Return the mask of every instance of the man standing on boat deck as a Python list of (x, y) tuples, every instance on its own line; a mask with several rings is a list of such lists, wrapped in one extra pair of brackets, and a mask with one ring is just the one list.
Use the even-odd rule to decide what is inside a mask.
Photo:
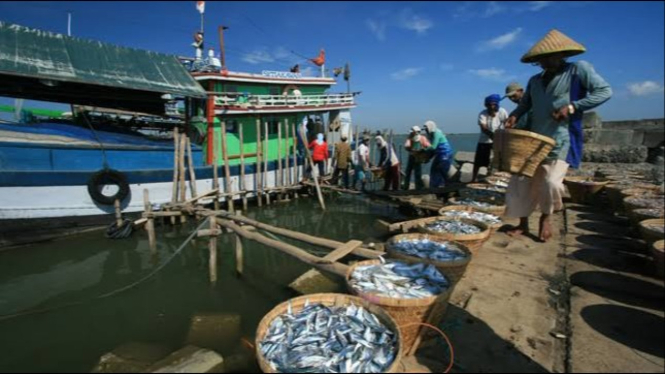
[(335, 169), (333, 173), (331, 184), (337, 185), (339, 175), (341, 172), (343, 179), (345, 189), (349, 189), (349, 166), (351, 163), (351, 150), (350, 145), (347, 141), (347, 135), (341, 135), (341, 141), (335, 144), (335, 157), (334, 155)]
[(314, 164), (318, 166), (319, 176), (317, 177), (322, 178), (325, 174), (325, 161), (329, 159), (328, 145), (324, 138), (324, 136), (321, 132), (316, 135), (317, 138), (309, 144), (308, 148), (312, 149), (312, 159)]
[(419, 126), (413, 126), (410, 133), (405, 142), (404, 147), (409, 154), (405, 178), (403, 186), (403, 190), (408, 190), (410, 185), (411, 173), (413, 170), (414, 174), (416, 190), (420, 190), (423, 189), (422, 174), (422, 157), (420, 156), (430, 144), (426, 137), (421, 135), (421, 130)]
[[(523, 115), (531, 111), (531, 131), (552, 138), (556, 141), (556, 145), (531, 178), (514, 175), (511, 179), (506, 197), (506, 217), (520, 217), (520, 225), (509, 230), (510, 235), (520, 235), (529, 232), (528, 216), (540, 205), (541, 214), (539, 228), (539, 239), (546, 242), (552, 235), (549, 218), (553, 212), (562, 209), (563, 181), (570, 163), (577, 167), (581, 158), (582, 139), (581, 120), (581, 112), (594, 108), (608, 100), (612, 94), (610, 86), (601, 76), (596, 73), (591, 64), (583, 61), (571, 63), (566, 62), (566, 58), (586, 52), (584, 47), (556, 30), (551, 30), (548, 34), (528, 51), (520, 60), (525, 63), (535, 63), (542, 68), (543, 72), (531, 77), (523, 97), (518, 106), (511, 114), (506, 123), (506, 128), (512, 128)], [(570, 148), (574, 149), (573, 154), (569, 157)]]
[(480, 112), (478, 120), (478, 124), (481, 130), (481, 133), (479, 138), (475, 155), (472, 179), (472, 183), (476, 182), (480, 167), (484, 167), (489, 168), (490, 164), (490, 160), (493, 144), (493, 139), (495, 131), (504, 128), (504, 124), (508, 117), (506, 110), (500, 107), (501, 96), (497, 94), (493, 94), (484, 98), (484, 105), (486, 109)]
[(399, 190), (400, 167), (400, 163), (395, 151), (393, 144), (389, 144), (384, 140), (382, 136), (378, 135), (375, 139), (377, 146), (381, 153), (380, 158), (379, 165), (384, 171), (384, 191), (388, 191), (391, 186), (394, 191)]
[(438, 129), (434, 121), (429, 120), (425, 122), (425, 129), (430, 141), (431, 145), (425, 149), (428, 151), (433, 152), (433, 158), (430, 173), (430, 189), (444, 187), (448, 180), (448, 173), (451, 165), (454, 152), (446, 137), (440, 129)]

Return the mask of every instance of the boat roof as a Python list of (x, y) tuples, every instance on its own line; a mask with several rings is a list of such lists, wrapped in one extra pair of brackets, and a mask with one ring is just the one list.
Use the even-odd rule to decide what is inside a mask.
[(181, 97), (206, 98), (206, 93), (175, 56), (149, 51), (118, 46), (98, 41), (82, 39), (8, 23), (0, 22), (0, 79), (3, 83), (0, 87), (0, 95), (5, 96), (88, 105), (120, 108), (151, 113), (162, 111), (165, 100), (161, 97), (166, 94)]
[(265, 71), (260, 74), (237, 72), (230, 71), (226, 72), (215, 73), (205, 72), (199, 72), (191, 73), (197, 81), (210, 80), (216, 80), (234, 82), (249, 82), (254, 83), (277, 84), (310, 85), (323, 85), (328, 86), (335, 85), (337, 81), (333, 78), (319, 77), (309, 77), (296, 73), (273, 71)]

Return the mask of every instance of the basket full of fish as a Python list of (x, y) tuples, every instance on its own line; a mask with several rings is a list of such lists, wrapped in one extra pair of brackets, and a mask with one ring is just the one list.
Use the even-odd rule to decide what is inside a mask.
[(402, 348), (405, 354), (413, 353), (417, 347), (422, 326), (414, 323), (424, 323), (437, 324), (443, 319), (451, 292), (451, 283), (435, 266), (423, 263), (409, 264), (399, 261), (368, 260), (359, 262), (349, 268), (346, 278), (347, 286), (350, 292), (384, 309), (394, 318), (400, 329), (402, 340)]
[(474, 210), (492, 214), (499, 216), (503, 216), (506, 207), (503, 202), (488, 202), (488, 201), (469, 198), (452, 198), (448, 199), (448, 205), (459, 205), (468, 206), (474, 209)]
[(647, 243), (651, 245), (659, 240), (662, 240), (665, 236), (665, 219), (650, 219), (639, 222), (640, 233)]
[(455, 205), (450, 206), (445, 206), (438, 211), (439, 215), (445, 218), (450, 218), (457, 219), (464, 218), (482, 222), (486, 224), (490, 227), (490, 235), (495, 233), (503, 224), (502, 218), (494, 214), (478, 211), (473, 206)]
[(386, 242), (385, 246), (387, 254), (391, 257), (410, 264), (419, 263), (424, 263), (434, 265), (450, 282), (453, 287), (462, 277), (466, 269), (472, 258), (472, 254), (467, 247), (460, 243), (448, 241), (444, 238), (433, 235), (417, 233), (411, 233), (409, 234), (402, 234), (393, 236)]
[(489, 203), (495, 205), (504, 205), (505, 201), (506, 189), (487, 184), (476, 183), (474, 184), (469, 184), (464, 188), (459, 191), (460, 197)]
[(450, 241), (455, 241), (464, 244), (472, 253), (476, 253), (489, 238), (491, 232), (488, 225), (482, 222), (470, 219), (460, 218), (429, 217), (420, 221), (418, 228), (420, 232), (432, 235), (436, 235), (444, 238)]
[(402, 357), (402, 337), (396, 321), (383, 309), (358, 297), (340, 294), (313, 294), (292, 299), (277, 306), (263, 318), (258, 327), (256, 336), (257, 358), (262, 371), (266, 373), (306, 373), (390, 373), (398, 371), (397, 367)]

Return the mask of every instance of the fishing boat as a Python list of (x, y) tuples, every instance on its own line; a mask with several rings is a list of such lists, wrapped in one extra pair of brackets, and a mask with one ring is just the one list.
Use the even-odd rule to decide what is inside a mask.
[[(167, 204), (172, 200), (174, 157), (173, 129), (177, 128), (191, 139), (191, 155), (198, 192), (213, 190), (213, 164), (217, 165), (220, 186), (227, 197), (243, 188), (250, 199), (259, 191), (295, 183), (304, 175), (304, 156), (297, 144), (301, 128), (306, 128), (307, 120), (326, 122), (325, 130), (334, 129), (329, 144), (350, 128), (350, 109), (356, 106), (353, 93), (333, 94), (326, 91), (337, 83), (333, 77), (306, 77), (297, 73), (265, 71), (255, 74), (213, 69), (188, 69), (174, 56), (112, 45), (0, 22), (0, 80), (0, 96), (72, 104), (72, 117), (42, 115), (27, 121), (0, 121), (0, 247), (54, 237), (111, 222), (114, 201), (118, 200), (124, 213), (144, 211), (143, 190), (148, 188), (153, 205)], [(229, 191), (226, 182), (224, 154), (229, 168)]]

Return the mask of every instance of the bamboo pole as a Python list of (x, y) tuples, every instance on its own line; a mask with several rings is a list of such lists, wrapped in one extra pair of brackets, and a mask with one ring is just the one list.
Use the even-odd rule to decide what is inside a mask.
[[(316, 188), (318, 199), (322, 209), (325, 211), (326, 209), (325, 205), (317, 177), (313, 177), (314, 180)], [(305, 148), (306, 154), (311, 166), (312, 166), (312, 177), (314, 174), (314, 164), (312, 160), (311, 154), (308, 147), (306, 146)], [(300, 135), (303, 142), (306, 143), (306, 140), (304, 132), (300, 131)]]
[[(154, 218), (149, 218), (145, 226), (148, 233), (149, 243), (150, 248), (153, 253), (156, 253), (156, 239), (154, 222)], [(149, 193), (148, 189), (143, 189), (144, 211), (147, 213), (152, 213), (152, 207), (149, 200)]]
[[(239, 131), (240, 153), (240, 181), (239, 188), (242, 192), (246, 190), (245, 171), (244, 145), (243, 123), (239, 121)], [(243, 210), (246, 211), (248, 207), (246, 193), (242, 195)]]
[[(263, 178), (264, 186), (264, 190), (268, 188), (268, 176), (269, 144), (269, 131), (268, 124), (266, 121), (264, 124), (264, 141), (265, 145), (264, 160), (264, 180)], [(270, 205), (270, 194), (268, 191), (266, 194), (266, 201), (267, 205)]]
[(215, 151), (213, 154), (213, 181), (212, 185), (214, 190), (218, 190), (217, 191), (215, 195), (214, 206), (215, 210), (219, 210), (219, 190), (218, 169), (217, 154)]
[[(180, 199), (178, 200), (182, 202), (186, 200), (186, 181), (185, 183), (186, 175), (185, 164), (184, 157), (185, 159), (186, 138), (187, 138), (185, 134), (181, 134), (179, 144), (179, 167), (180, 189), (179, 194), (180, 192)], [(187, 221), (186, 215), (181, 215), (181, 224)]]
[[(300, 180), (299, 175), (299, 169), (297, 153), (297, 139), (298, 135), (297, 135), (295, 123), (291, 123), (291, 130), (293, 141), (293, 145), (292, 147), (293, 151), (294, 161), (293, 161), (295, 169), (294, 170), (294, 184), (298, 184)], [(296, 196), (297, 198), (297, 193)]]
[(115, 213), (116, 223), (118, 230), (122, 225), (122, 218), (120, 202), (118, 199), (115, 199), (114, 203)]
[(287, 173), (287, 181), (286, 185), (290, 187), (293, 183), (292, 178), (292, 173), (290, 165), (291, 163), (290, 157), (290, 153), (291, 148), (289, 143), (290, 139), (289, 132), (289, 126), (288, 119), (285, 119), (285, 151), (286, 155), (285, 160), (285, 165)]
[(188, 136), (186, 139), (187, 149), (188, 166), (189, 170), (190, 176), (191, 197), (195, 197), (198, 196), (196, 188), (196, 177), (194, 168), (193, 163), (191, 147), (191, 141)]
[[(209, 263), (210, 283), (216, 283), (217, 279), (217, 238), (215, 235), (211, 235), (209, 241)], [(210, 222), (210, 229), (213, 233), (217, 228), (217, 220), (215, 217), (211, 217)]]
[[(231, 192), (231, 181), (230, 168), (229, 164), (228, 155), (226, 131), (226, 125), (225, 121), (221, 121), (222, 143), (222, 154), (224, 162), (225, 184), (225, 192), (229, 195)], [(232, 196), (228, 196), (227, 199), (228, 210), (232, 212), (234, 211), (234, 204)]]
[[(238, 275), (242, 275), (244, 271), (244, 259), (243, 246), (242, 241), (240, 236), (236, 232), (235, 239), (235, 249), (236, 267), (236, 271)], [(242, 216), (242, 212), (236, 212), (236, 216)]]
[[(179, 160), (179, 135), (178, 128), (174, 126), (174, 133), (173, 131), (174, 141), (174, 160), (173, 177), (172, 196), (171, 203), (174, 204), (177, 202), (178, 196), (178, 182)], [(175, 224), (175, 217), (171, 219), (171, 224)]]
[(279, 185), (280, 187), (284, 186), (284, 173), (282, 161), (282, 123), (278, 121), (278, 148), (277, 157), (278, 165)]
[(256, 118), (256, 160), (255, 177), (256, 191), (256, 195), (258, 202), (258, 206), (261, 207), (262, 205), (263, 190), (262, 165), (262, 151), (261, 134), (260, 127), (261, 129), (260, 119)]
[(232, 230), (241, 236), (247, 239), (254, 240), (260, 243), (274, 248), (299, 260), (319, 269), (338, 275), (338, 276), (345, 277), (348, 270), (348, 266), (337, 262), (332, 262), (313, 255), (295, 246), (272, 239), (266, 237), (257, 233), (251, 232), (230, 221), (224, 220), (219, 220), (220, 225)]

